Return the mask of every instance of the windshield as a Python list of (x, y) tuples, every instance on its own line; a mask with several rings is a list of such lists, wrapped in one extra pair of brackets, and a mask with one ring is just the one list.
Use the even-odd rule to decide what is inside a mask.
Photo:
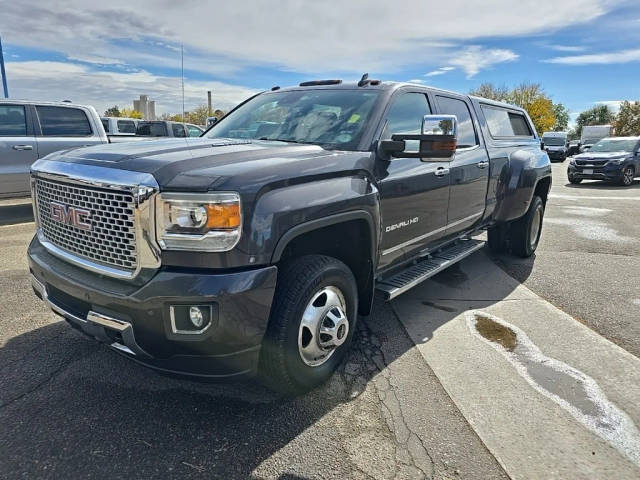
[(356, 150), (368, 121), (374, 105), (379, 95), (378, 91), (344, 90), (329, 89), (325, 90), (299, 90), (283, 92), (268, 93), (257, 96), (226, 116), (207, 133), (206, 138), (229, 138), (270, 140), (296, 143), (321, 145), (325, 147), (346, 150)]
[(545, 145), (552, 146), (564, 146), (566, 143), (566, 138), (562, 137), (544, 137), (543, 135), (542, 141)]
[(591, 147), (590, 152), (632, 152), (634, 148), (638, 141), (637, 139), (604, 139), (599, 141)]

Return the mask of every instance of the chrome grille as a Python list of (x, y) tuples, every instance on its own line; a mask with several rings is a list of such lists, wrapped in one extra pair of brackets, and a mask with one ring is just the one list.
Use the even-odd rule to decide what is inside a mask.
[[(110, 190), (35, 177), (35, 187), (40, 227), (42, 233), (46, 239), (54, 245), (74, 255), (102, 264), (124, 270), (134, 271), (137, 266), (136, 238), (134, 220), (135, 203), (133, 194), (125, 190)], [(66, 206), (84, 209), (90, 211), (89, 221), (91, 229), (85, 230), (64, 222), (55, 221), (51, 214), (51, 202), (56, 202)]]

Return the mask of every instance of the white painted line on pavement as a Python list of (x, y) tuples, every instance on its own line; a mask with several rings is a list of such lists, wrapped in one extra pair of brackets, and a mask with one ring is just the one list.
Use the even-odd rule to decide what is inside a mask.
[(549, 194), (549, 198), (565, 199), (570, 200), (613, 200), (636, 201), (640, 201), (640, 196), (580, 196), (576, 195), (554, 194)]

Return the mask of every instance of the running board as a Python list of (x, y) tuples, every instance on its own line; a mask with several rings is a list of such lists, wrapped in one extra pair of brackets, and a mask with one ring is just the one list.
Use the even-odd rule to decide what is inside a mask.
[(485, 245), (485, 241), (469, 239), (470, 240), (463, 240), (452, 246), (435, 253), (392, 276), (376, 283), (376, 289), (385, 293), (387, 301), (392, 299), (465, 258)]

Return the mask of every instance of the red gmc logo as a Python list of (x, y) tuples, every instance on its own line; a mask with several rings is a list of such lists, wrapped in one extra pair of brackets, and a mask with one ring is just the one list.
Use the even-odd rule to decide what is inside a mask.
[(85, 209), (69, 206), (56, 202), (50, 202), (50, 214), (53, 221), (66, 224), (71, 225), (81, 230), (90, 231), (92, 228), (90, 221), (90, 211)]

